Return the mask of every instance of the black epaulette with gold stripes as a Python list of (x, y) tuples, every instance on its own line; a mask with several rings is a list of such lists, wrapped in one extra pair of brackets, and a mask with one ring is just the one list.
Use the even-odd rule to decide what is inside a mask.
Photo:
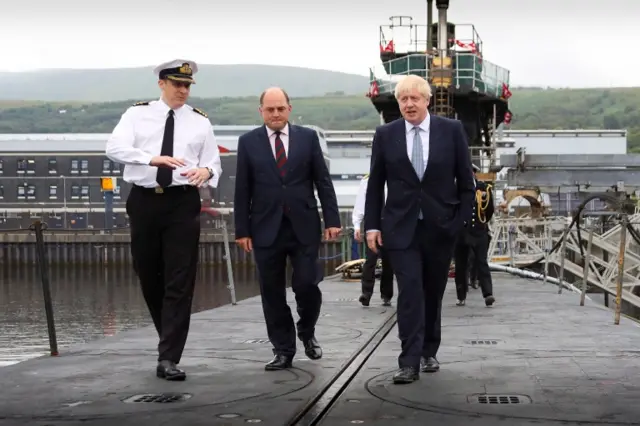
[(195, 112), (201, 115), (206, 118), (208, 118), (208, 115), (206, 113), (199, 109), (194, 107), (193, 110)]
[(141, 102), (137, 102), (132, 105), (134, 106), (148, 106), (150, 103), (150, 101), (139, 101)]

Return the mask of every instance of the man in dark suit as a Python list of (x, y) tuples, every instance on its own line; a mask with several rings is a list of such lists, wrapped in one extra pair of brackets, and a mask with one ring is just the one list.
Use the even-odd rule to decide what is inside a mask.
[[(373, 140), (370, 174), (365, 206), (365, 226), (368, 247), (375, 251), (383, 244), (387, 251), (398, 283), (397, 319), (401, 348), (399, 367), (393, 378), (395, 383), (411, 383), (419, 378), (419, 371), (434, 372), (440, 370), (436, 356), (441, 340), (441, 308), (455, 242), (466, 218), (471, 217), (474, 184), (466, 134), (460, 121), (429, 115), (428, 108), (431, 92), (428, 82), (418, 76), (410, 75), (396, 84), (395, 93), (403, 118), (378, 127)], [(384, 190), (385, 182), (389, 188), (385, 204)]]
[(314, 190), (315, 185), (322, 207), (326, 240), (336, 239), (341, 232), (337, 198), (317, 135), (314, 130), (291, 124), (287, 121), (291, 110), (290, 100), (285, 91), (279, 88), (270, 88), (260, 96), (260, 110), (265, 124), (239, 137), (234, 207), (236, 243), (247, 252), (253, 251), (258, 269), (263, 309), (269, 338), (273, 346), (274, 358), (265, 367), (266, 371), (290, 368), (296, 351), (296, 329), (286, 298), (286, 258), (290, 258), (293, 270), (292, 285), (300, 318), (297, 324), (297, 335), (303, 343), (306, 355), (311, 359), (321, 359), (322, 351), (315, 336), (315, 327), (321, 308), (322, 296), (318, 285), (322, 278), (317, 262), (322, 233), (321, 222)]
[[(474, 278), (470, 271), (473, 266), (476, 272), (486, 306), (492, 306), (495, 301), (493, 294), (491, 274), (488, 263), (488, 250), (490, 241), (489, 232), (489, 225), (494, 213), (493, 193), (490, 185), (474, 179), (476, 186), (475, 190), (476, 196), (469, 222), (459, 237), (455, 249), (455, 278), (457, 298), (457, 306), (465, 306), (469, 280)], [(474, 164), (474, 177), (479, 168)], [(473, 252), (473, 261), (469, 254)]]

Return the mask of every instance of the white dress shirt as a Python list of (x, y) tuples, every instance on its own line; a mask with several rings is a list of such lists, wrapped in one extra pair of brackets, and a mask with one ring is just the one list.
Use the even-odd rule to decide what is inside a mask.
[[(430, 135), (430, 116), (427, 112), (426, 118), (417, 126), (419, 129), (419, 136), (422, 143), (422, 147), (425, 170), (428, 164)], [(405, 120), (405, 134), (407, 150), (407, 155), (411, 161), (413, 146), (413, 142), (416, 130), (414, 130), (415, 125), (412, 124)], [(367, 232), (380, 231), (375, 229), (371, 229), (366, 231)]]
[[(280, 132), (280, 138), (284, 146), (285, 154), (288, 159), (289, 141), (289, 126), (287, 123), (284, 128)], [(272, 151), (275, 159), (276, 157), (275, 139), (276, 139), (275, 131), (265, 125), (266, 128)]]
[[(106, 156), (114, 161), (125, 164), (123, 175), (125, 181), (136, 185), (150, 188), (157, 187), (156, 177), (158, 168), (149, 165), (152, 157), (161, 155), (162, 143), (166, 121), (170, 108), (161, 98), (148, 104), (129, 107), (124, 113), (106, 143)], [(217, 187), (222, 171), (219, 150), (210, 120), (189, 106), (185, 105), (174, 110), (174, 134), (173, 157), (184, 160), (186, 166), (173, 170), (172, 186), (189, 185), (188, 178), (179, 175), (183, 172), (200, 167), (210, 168), (214, 175), (207, 183), (212, 187)]]
[[(366, 198), (366, 193), (368, 185), (368, 175), (361, 179), (361, 180), (358, 192), (356, 198), (352, 214), (352, 223), (354, 229), (360, 229), (361, 224), (364, 217), (365, 204)], [(385, 201), (387, 194), (387, 187), (385, 184)]]

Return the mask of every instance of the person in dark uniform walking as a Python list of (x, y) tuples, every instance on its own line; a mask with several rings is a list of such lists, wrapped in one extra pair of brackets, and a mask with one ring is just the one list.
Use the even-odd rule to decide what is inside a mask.
[[(364, 306), (369, 306), (374, 290), (375, 280), (375, 270), (377, 263), (378, 257), (381, 257), (382, 269), (380, 280), (380, 290), (383, 306), (390, 306), (394, 291), (393, 272), (388, 253), (381, 247), (379, 255), (367, 247), (365, 251), (365, 261), (362, 268), (361, 287), (361, 294), (358, 301)], [(361, 226), (364, 216), (365, 201), (369, 175), (367, 174), (362, 178), (356, 198), (352, 215), (352, 222), (354, 230), (354, 238), (359, 242), (363, 241), (361, 230)]]
[[(322, 151), (318, 135), (315, 130), (289, 123), (288, 118), (292, 108), (288, 94), (282, 88), (269, 88), (260, 96), (260, 110), (265, 124), (239, 137), (234, 205), (236, 243), (247, 253), (253, 252), (258, 270), (262, 302), (268, 336), (273, 346), (274, 358), (264, 366), (266, 370), (280, 370), (290, 368), (296, 351), (296, 334), (303, 344), (307, 357), (314, 360), (322, 358), (322, 350), (315, 336), (315, 329), (322, 303), (322, 294), (318, 285), (322, 278), (317, 261), (322, 234), (318, 203), (314, 191), (315, 186), (323, 212), (325, 241), (337, 238), (341, 231), (336, 193)], [(299, 317), (296, 330), (286, 296), (286, 271), (287, 257), (291, 262), (293, 272), (291, 285), (294, 293)]]
[[(476, 195), (473, 205), (472, 217), (467, 221), (465, 226), (458, 238), (454, 255), (455, 263), (455, 278), (457, 298), (457, 306), (465, 306), (470, 275), (469, 271), (472, 266), (469, 261), (469, 255), (472, 250), (477, 276), (486, 306), (492, 306), (495, 301), (493, 294), (492, 281), (490, 270), (488, 264), (489, 230), (488, 225), (494, 213), (493, 192), (490, 185), (475, 179)], [(480, 169), (475, 165), (473, 165), (474, 175)]]
[(175, 60), (158, 66), (154, 71), (157, 75), (161, 96), (158, 100), (138, 103), (126, 110), (107, 141), (105, 154), (113, 161), (125, 164), (123, 179), (133, 185), (125, 206), (130, 220), (131, 248), (134, 269), (140, 281), (143, 295), (159, 337), (156, 376), (169, 380), (185, 380), (186, 373), (177, 367), (181, 359), (188, 334), (198, 258), (201, 201), (198, 187), (207, 185), (216, 187), (222, 173), (220, 155), (211, 124), (205, 113), (186, 104), (197, 68), (196, 62), (185, 60)]

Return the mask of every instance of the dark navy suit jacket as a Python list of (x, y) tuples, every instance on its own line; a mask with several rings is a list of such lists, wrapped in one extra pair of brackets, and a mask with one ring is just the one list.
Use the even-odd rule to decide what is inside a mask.
[(321, 149), (317, 133), (311, 129), (295, 125), (289, 124), (289, 148), (286, 166), (286, 175), (282, 178), (278, 170), (266, 129), (264, 125), (241, 136), (238, 143), (237, 166), (234, 204), (235, 230), (236, 238), (251, 237), (254, 247), (267, 247), (273, 243), (279, 230), (283, 215), (286, 211), (298, 240), (304, 245), (319, 244), (321, 240), (321, 223), (314, 191), (314, 184), (321, 203), (325, 228), (341, 226), (335, 191)]
[[(414, 238), (420, 207), (429, 232), (429, 236), (439, 240), (456, 238), (465, 221), (471, 217), (474, 192), (474, 182), (466, 134), (460, 121), (430, 115), (429, 154), (425, 173), (421, 181), (414, 170), (407, 152), (405, 120), (401, 118), (377, 128), (373, 140), (371, 164), (365, 207), (365, 230), (377, 229), (382, 232), (383, 245), (388, 249), (406, 249)], [(387, 182), (388, 193), (385, 204), (384, 186)]]

